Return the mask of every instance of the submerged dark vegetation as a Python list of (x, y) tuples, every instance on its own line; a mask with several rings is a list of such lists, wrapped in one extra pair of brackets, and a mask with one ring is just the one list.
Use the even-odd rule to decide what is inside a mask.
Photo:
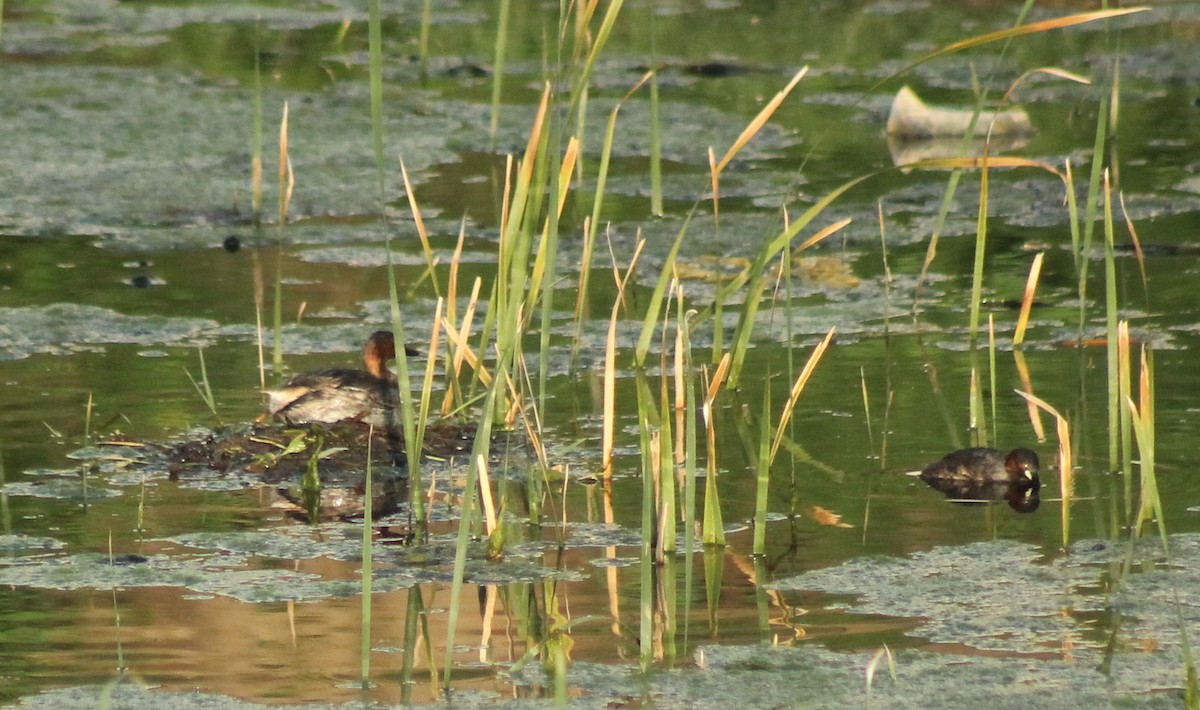
[[(913, 171), (947, 171), (945, 192), (930, 231), (925, 259), (912, 273), (893, 275), (879, 215), (885, 289), (904, 279), (913, 301), (895, 304), (901, 326), (921, 333), (938, 243), (960, 184), (975, 183), (978, 207), (969, 292), (956, 332), (969, 373), (969, 446), (996, 445), (998, 361), (1012, 357), (1034, 434), (1057, 441), (1056, 491), (1022, 484), (993, 491), (960, 486), (945, 492), (956, 501), (1002, 500), (1016, 510), (1061, 516), (1061, 549), (1079, 556), (1070, 525), (1075, 492), (1072, 421), (1065, 405), (1036, 396), (1024, 350), (1059, 345), (1026, 341), (1026, 327), (1036, 303), (1043, 258), (1034, 257), (1015, 325), (999, 329), (984, 300), (989, 231), (989, 179), (998, 170), (1033, 170), (1061, 181), (1078, 301), (1075, 344), (1094, 339), (1105, 355), (1110, 472), (1123, 476), (1124, 490), (1113, 513), (1120, 536), (1107, 550), (1111, 589), (1120, 589), (1151, 535), (1170, 550), (1155, 474), (1155, 355), (1149, 342), (1131, 337), (1115, 267), (1122, 234), (1141, 260), (1136, 227), (1126, 216), (1110, 166), (1120, 74), (1113, 70), (1100, 94), (1091, 163), (1083, 174), (1074, 162), (1006, 156), (991, 140), (990, 105), (1007, 110), (1035, 74), (1058, 81), (1084, 81), (1059, 67), (1030, 71), (962, 111), (949, 154), (912, 159), (916, 145), (900, 139), (892, 154), (909, 157), (893, 169), (857, 176), (825, 192), (799, 197), (802, 169), (773, 210), (778, 222), (742, 259), (681, 259), (681, 246), (698, 230), (721, 224), (723, 200), (738, 199), (739, 157), (806, 80), (807, 67), (793, 73), (725, 151), (709, 149), (710, 174), (689, 207), (665, 196), (658, 72), (653, 67), (630, 85), (602, 127), (591, 124), (587, 108), (597, 64), (617, 23), (629, 21), (622, 2), (569, 4), (548, 21), (547, 68), (525, 139), (496, 174), (499, 225), (493, 261), (474, 279), (462, 259), (466, 222), (449, 259), (444, 259), (425, 228), (421, 189), (412, 185), (403, 159), (383, 153), (387, 92), (378, 1), (370, 2), (369, 49), (374, 184), (359, 187), (375, 192), (387, 292), (388, 328), (396, 334), (395, 373), (372, 372), (388, 387), (384, 420), (359, 415), (324, 424), (280, 408), (277, 421), (223, 426), (166, 445), (90, 435), (104, 446), (87, 452), (93, 473), (119, 457), (121, 466), (180, 479), (231, 476), (273, 489), (287, 514), (307, 521), (350, 520), (361, 525), (361, 686), (369, 698), (374, 686), (397, 682), (404, 702), (420, 680), (453, 700), (458, 678), (478, 672), (457, 658), (460, 615), (472, 606), (470, 584), (520, 585), (504, 603), (521, 608), (526, 656), (502, 672), (514, 683), (568, 704), (575, 686), (571, 657), (573, 632), (604, 619), (571, 614), (560, 589), (574, 541), (563, 502), (571, 486), (591, 486), (602, 503), (598, 521), (613, 527), (612, 497), (616, 488), (640, 489), (640, 527), (631, 539), (590, 541), (636, 548), (637, 619), (621, 630), (642, 673), (678, 664), (677, 651), (689, 647), (691, 605), (704, 592), (709, 616), (720, 617), (720, 560), (729, 529), (718, 486), (719, 411), (734, 411), (736, 437), (755, 473), (752, 556), (757, 595), (772, 593), (764, 578), (774, 467), (780, 456), (804, 458), (804, 432), (793, 419), (808, 384), (837, 353), (838, 327), (822, 328), (804, 353), (792, 347), (792, 296), (822, 265), (804, 253), (836, 238), (851, 220), (829, 220), (829, 208), (861, 185)], [(651, 212), (685, 214), (668, 247), (646, 256), (644, 239), (617, 253), (602, 226), (607, 190), (623, 104), (635, 96), (648, 98), (651, 120), (644, 163)], [(263, 241), (277, 241), (279, 262), (261, 264), (257, 305), (264, 388), (283, 384), (284, 264), (292, 190), (286, 105), (278, 129), (278, 206), (261, 205), (267, 108), (258, 103), (252, 135), (253, 218)], [(436, 568), (433, 579), (450, 587), (443, 639), (431, 633), (421, 577), (411, 581), (403, 633), (403, 678), (379, 679), (371, 671), (373, 585), (400, 584), (387, 567)], [(555, 369), (595, 369), (602, 406), (582, 471), (560, 464), (573, 458), (567, 443), (546, 437), (548, 384)], [(1011, 29), (973, 37), (913, 59), (882, 84), (899, 85), (914, 68), (975, 47), (1028, 41), (1086, 23), (1109, 23), (1144, 10), (1131, 7), (1026, 23), (1027, 5)], [(417, 286), (398, 282), (393, 241), (398, 220), (412, 221), (420, 242), (424, 273)], [(890, 401), (871, 401), (874, 374), (862, 371), (857, 387), (881, 464), (886, 458)], [(508, 3), (503, 1), (492, 69), (492, 137), (502, 109)], [(1178, 683), (1191, 707), (1199, 702), (1185, 624), (1180, 618)], [(192, 382), (219, 421), (220, 414), (202, 352)], [(433, 292), (436, 304), (430, 318), (415, 318), (405, 302), (417, 287)], [(863, 670), (865, 702), (891, 652), (882, 644)], [(1095, 252), (1101, 252), (1103, 302), (1088, 297)], [(756, 345), (781, 339), (788, 345), (778, 357), (755, 358)], [(591, 285), (605, 259), (611, 260), (612, 288)], [(636, 408), (636, 430), (621, 429), (618, 408)], [(110, 566), (139, 565), (148, 560), (110, 554)], [(824, 525), (841, 525), (836, 512), (813, 509)], [(696, 580), (690, 559), (703, 556), (705, 579)], [(400, 183), (406, 216), (389, 199)], [(723, 69), (706, 64), (687, 69), (708, 75)], [(544, 564), (527, 564), (532, 543)], [(816, 277), (833, 282), (848, 276), (834, 271)], [(380, 560), (379, 539), (395, 557)], [(560, 315), (566, 303), (574, 315), (567, 324)], [(578, 219), (563, 218), (569, 201)], [(1028, 550), (1005, 550), (1024, 561)], [(617, 469), (633, 459), (637, 471)]]

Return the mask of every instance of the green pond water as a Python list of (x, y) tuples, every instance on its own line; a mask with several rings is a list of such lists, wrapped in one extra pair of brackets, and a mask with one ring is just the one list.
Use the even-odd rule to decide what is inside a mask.
[[(548, 625), (547, 590), (558, 621), (572, 620), (568, 697), (578, 707), (848, 707), (965, 707), (1180, 706), (1188, 640), (1200, 639), (1200, 487), (1193, 450), (1200, 407), (1200, 241), (1200, 4), (1166, 1), (1141, 14), (957, 52), (892, 75), (938, 46), (1013, 25), (1013, 3), (743, 2), (627, 2), (592, 77), (580, 180), (565, 203), (560, 250), (541, 434), (552, 464), (569, 471), (565, 495), (556, 479), (539, 530), (512, 520), (505, 561), (491, 564), (474, 548), (452, 657), (455, 705), (548, 704), (554, 683), (537, 662), (508, 673)], [(295, 522), (251, 474), (175, 475), (137, 451), (82, 447), (116, 437), (155, 443), (203, 437), (202, 428), (248, 423), (261, 414), (254, 281), (282, 269), (284, 372), (267, 371), (268, 386), (310, 367), (354, 365), (364, 336), (391, 321), (370, 127), (365, 3), (8, 2), (0, 45), (0, 703), (32, 707), (128, 707), (229, 707), (358, 704), (361, 642), (360, 524)], [(978, 172), (964, 173), (914, 315), (914, 294), (949, 172), (896, 170), (884, 127), (893, 95), (906, 83), (933, 104), (968, 106), (979, 84), (998, 98), (1021, 73), (1055, 66), (1093, 79), (1088, 86), (1049, 76), (1024, 82), (1013, 97), (1029, 113), (1035, 132), (1004, 153), (1072, 169), (1082, 205), (1102, 98), (1119, 63), (1119, 128), (1104, 150), (1124, 203), (1115, 205), (1119, 313), (1153, 357), (1157, 478), (1169, 556), (1151, 523), (1137, 546), (1129, 546), (1127, 480), (1109, 470), (1104, 334), (1104, 259), (1099, 238), (1090, 253), (1083, 329), (1063, 181), (1041, 169), (991, 170), (983, 297), (996, 331), (995, 419), (988, 399), (988, 437), (1001, 448), (1032, 447), (1042, 459), (1041, 507), (1024, 515), (1006, 505), (958, 506), (906, 473), (970, 443), (970, 367), (989, 358), (968, 348), (968, 315), (980, 191)], [(497, 134), (489, 137), (497, 2), (433, 2), (427, 65), (417, 60), (421, 2), (385, 4), (384, 131), (391, 241), (410, 341), (425, 341), (436, 307), (398, 167), (401, 157), (413, 182), (444, 283), (460, 229), (465, 229), (459, 291), (494, 278), (505, 156), (522, 153), (555, 45), (557, 4), (514, 0)], [(851, 224), (797, 261), (789, 306), (763, 304), (739, 388), (716, 401), (717, 479), (729, 546), (671, 560), (655, 573), (659, 600), (674, 599), (673, 629), (657, 632), (652, 673), (637, 670), (642, 486), (632, 355), (643, 310), (676, 234), (696, 207), (679, 258), (687, 307), (705, 309), (731, 274), (790, 219), (848, 180), (871, 173), (799, 237), (846, 217)], [(398, 545), (405, 512), (387, 520), (376, 541), (370, 701), (444, 702), (422, 648), (404, 649), (404, 627), (420, 591), (438, 672), (443, 671), (456, 510), (445, 503), (463, 484), (452, 469), (435, 482), (432, 537), (426, 545)], [(613, 107), (652, 65), (659, 67), (665, 215), (650, 214), (650, 105), (645, 87), (621, 108), (577, 364), (571, 358), (583, 220), (590, 214), (604, 126)], [(832, 326), (838, 334), (795, 408), (790, 441), (772, 467), (766, 556), (752, 556), (755, 464), (765, 396), (777, 417), (796, 370)], [(639, 237), (647, 239), (618, 331), (617, 441), (611, 489), (587, 482), (601, 468), (601, 372), (617, 267), (627, 268)], [(1069, 418), (1076, 471), (1065, 547), (1054, 422), (1043, 414), (1041, 439), (1020, 396), (1022, 366), (1033, 391)], [(758, 111), (805, 64), (810, 72), (722, 175), (719, 222), (711, 215), (708, 148), (719, 158)], [(249, 186), (256, 53), (262, 70), (265, 228), (254, 229)], [(286, 101), (296, 186), (281, 247), (275, 226), (278, 122)], [(1027, 275), (1037, 252), (1046, 259), (1024, 347), (1010, 346)], [(201, 349), (220, 422), (193, 388)], [(727, 346), (745, 293), (728, 301), (719, 326)], [(711, 359), (712, 321), (693, 334), (699, 360)], [(1032, 9), (1031, 22), (1091, 8), (1057, 5)], [(497, 484), (497, 496), (523, 496), (522, 473)], [(895, 656), (896, 679), (872, 658), (885, 643)], [(1145, 253), (1145, 281), (1123, 216), (1127, 213)], [(537, 373), (538, 331), (525, 344), (530, 368)]]

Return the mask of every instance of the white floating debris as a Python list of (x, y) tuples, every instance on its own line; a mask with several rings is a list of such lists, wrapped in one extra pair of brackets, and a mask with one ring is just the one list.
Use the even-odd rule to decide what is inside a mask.
[[(891, 136), (914, 138), (924, 138), (965, 135), (974, 112), (969, 109), (959, 109), (928, 106), (909, 87), (905, 86), (898, 91), (890, 110), (887, 123), (887, 133)], [(997, 112), (991, 111), (981, 111), (973, 129), (973, 135), (980, 137), (987, 135), (990, 127), (992, 136), (1032, 133), (1032, 127), (1027, 113), (1019, 108)]]

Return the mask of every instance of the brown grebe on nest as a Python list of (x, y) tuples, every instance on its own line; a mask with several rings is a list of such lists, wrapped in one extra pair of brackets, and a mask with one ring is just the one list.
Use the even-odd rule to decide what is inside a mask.
[[(278, 419), (288, 425), (312, 423), (327, 424), (350, 420), (385, 427), (393, 426), (393, 415), (398, 399), (396, 376), (387, 368), (387, 362), (396, 358), (395, 341), (392, 332), (380, 330), (372, 333), (363, 347), (362, 354), (365, 371), (346, 368), (323, 369), (301, 373), (293, 377), (280, 389), (268, 391), (268, 411)], [(417, 355), (411, 348), (405, 348), (406, 354)]]

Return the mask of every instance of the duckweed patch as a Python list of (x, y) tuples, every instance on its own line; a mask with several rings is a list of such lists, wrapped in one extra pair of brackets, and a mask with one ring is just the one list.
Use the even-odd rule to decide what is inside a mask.
[[(173, 587), (187, 590), (195, 595), (228, 597), (246, 603), (269, 603), (285, 601), (312, 601), (360, 594), (359, 579), (329, 579), (317, 574), (275, 567), (269, 560), (302, 560), (319, 558), (355, 562), (361, 552), (361, 528), (349, 524), (316, 529), (299, 526), (238, 533), (191, 533), (157, 541), (181, 546), (192, 551), (170, 550), (150, 555), (118, 555), (111, 561), (106, 553), (85, 553), (61, 555), (25, 555), (0, 560), (0, 585), (62, 591), (141, 587)], [(377, 538), (374, 553), (376, 577), (372, 586), (373, 593), (384, 593), (431, 582), (447, 582), (453, 577), (454, 543), (443, 540), (417, 546), (398, 546)], [(513, 546), (502, 560), (486, 560), (486, 546), (477, 544), (467, 565), (466, 579), (473, 584), (501, 585), (546, 579), (577, 580), (584, 578), (580, 572), (557, 570), (540, 562), (545, 545)], [(9, 548), (15, 552), (34, 550), (57, 551), (64, 548), (59, 546)]]
[(42, 551), (55, 551), (63, 548), (66, 544), (51, 537), (39, 537), (22, 534), (2, 534), (0, 538), (0, 551), (7, 552), (20, 552), (29, 550)]
[(217, 323), (208, 319), (161, 316), (137, 316), (124, 314), (110, 309), (71, 303), (58, 303), (39, 307), (19, 308), (0, 308), (0, 360), (22, 359), (35, 354), (63, 355), (84, 350), (94, 350), (110, 344), (165, 345), (196, 344), (217, 327)]
[[(584, 708), (649, 705), (658, 708), (718, 709), (732, 707), (757, 709), (863, 707), (868, 696), (863, 675), (871, 654), (833, 652), (814, 645), (798, 648), (758, 646), (734, 647), (711, 645), (699, 648), (696, 659), (700, 666), (664, 670), (645, 677), (632, 666), (576, 662), (571, 669), (572, 694), (565, 707)], [(1116, 677), (1088, 665), (1074, 662), (976, 657), (966, 661), (958, 657), (918, 651), (903, 651), (894, 655), (898, 678), (891, 680), (884, 668), (877, 674), (869, 696), (882, 707), (908, 709), (984, 706), (1006, 710), (1051, 706), (1068, 710), (1089, 710), (1099, 707), (1178, 708), (1182, 698), (1177, 683), (1150, 668), (1130, 664)], [(170, 692), (123, 683), (112, 690), (112, 701), (122, 707), (167, 710), (183, 707), (219, 710), (258, 710), (269, 707), (214, 694)], [(15, 707), (32, 710), (55, 708), (91, 710), (104, 690), (97, 685), (46, 691), (23, 699)], [(453, 708), (556, 708), (553, 699), (530, 697), (505, 700), (489, 692), (467, 690), (454, 693)], [(521, 673), (507, 676), (512, 683), (532, 694), (553, 684), (541, 666), (529, 663)], [(347, 708), (351, 705), (307, 704), (303, 708)], [(302, 706), (268, 706), (289, 709)]]
[[(980, 651), (1031, 655), (1062, 654), (1096, 663), (1114, 652), (1122, 659), (1145, 654), (1168, 669), (1181, 667), (1178, 613), (1193, 635), (1200, 626), (1200, 534), (1178, 534), (1170, 537), (1171, 556), (1169, 562), (1156, 542), (1142, 542), (1128, 576), (1121, 576), (1127, 546), (1094, 540), (1078, 541), (1067, 554), (1047, 560), (1039, 547), (1012, 541), (979, 542), (968, 545), (940, 547), (902, 559), (863, 558), (771, 583), (768, 587), (779, 590), (814, 590), (832, 594), (857, 596), (851, 613), (923, 619), (911, 635), (939, 644), (960, 644)], [(1116, 630), (1094, 625), (1097, 618), (1119, 619)]]

